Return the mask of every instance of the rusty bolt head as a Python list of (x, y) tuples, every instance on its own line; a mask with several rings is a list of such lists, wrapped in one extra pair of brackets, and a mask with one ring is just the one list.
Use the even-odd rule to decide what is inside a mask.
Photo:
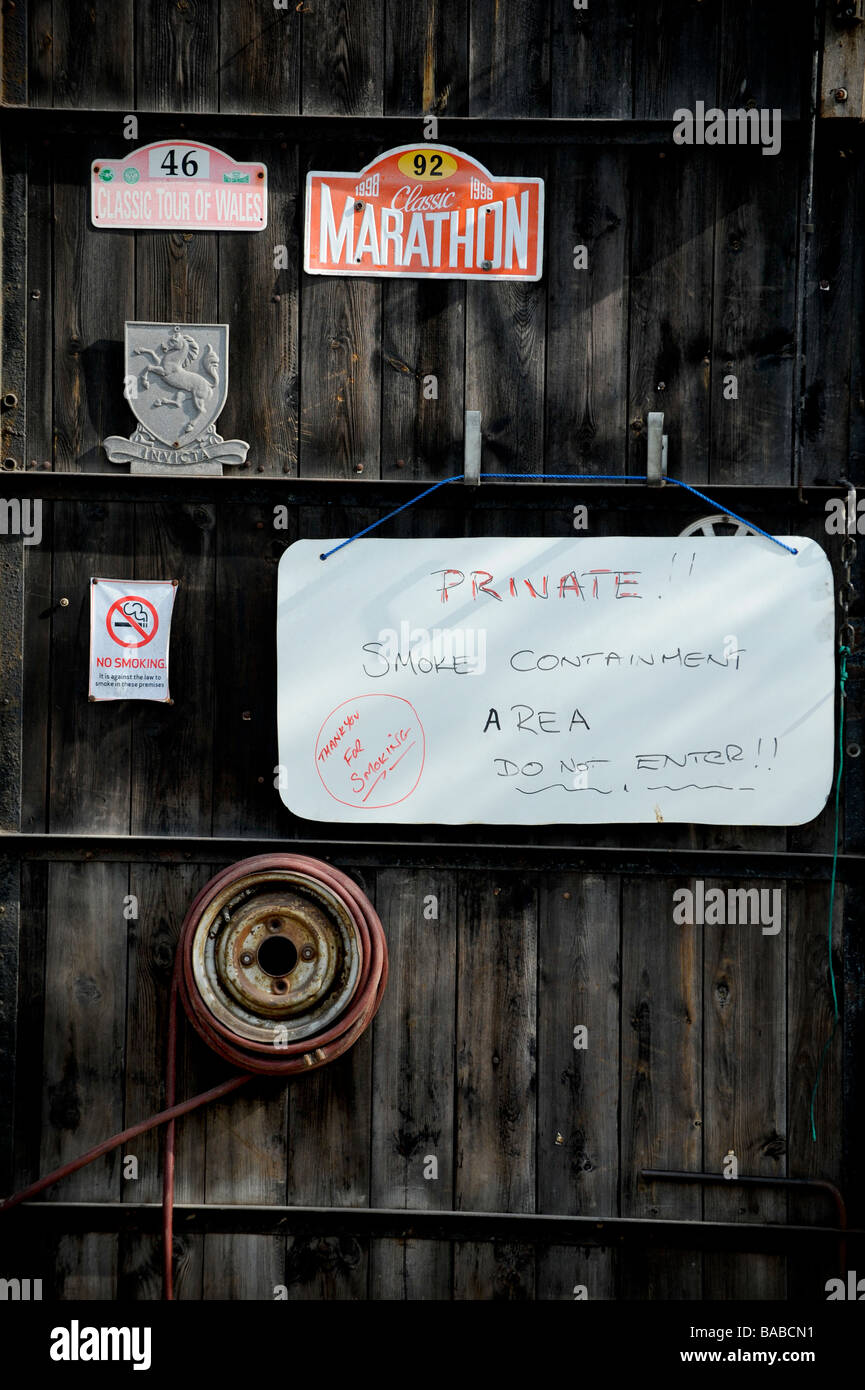
[(835, 90), (834, 97), (837, 102), (844, 102), (848, 100), (848, 91), (845, 87), (840, 87)]
[(36, 289), (31, 292), (31, 299), (38, 300), (41, 296), (41, 290)]
[(69, 605), (69, 601), (68, 597), (62, 597), (59, 601), (59, 606), (66, 609)]
[(301, 958), (306, 961), (312, 961), (315, 957), (316, 953), (313, 947), (307, 944), (302, 947), (301, 952)]
[(821, 291), (828, 291), (830, 288), (830, 282), (826, 279), (821, 279), (819, 283), (819, 287)]
[(355, 204), (355, 211), (359, 212), (363, 210), (364, 205), (362, 201), (357, 201)]
[(245, 966), (248, 966), (252, 965), (254, 958), (252, 953), (248, 951), (243, 951), (240, 956), (240, 963)]

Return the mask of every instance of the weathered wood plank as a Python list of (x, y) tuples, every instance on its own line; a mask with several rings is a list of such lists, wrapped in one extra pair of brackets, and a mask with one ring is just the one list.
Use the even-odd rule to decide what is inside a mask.
[(214, 610), (215, 560), (215, 510), (212, 505), (138, 504), (135, 509), (134, 578), (178, 579), (169, 656), (169, 689), (172, 702), (134, 701), (130, 711), (132, 734), (131, 831), (138, 834), (209, 833), (212, 821), (213, 746), (212, 705), (216, 673), (217, 649), (209, 623)]
[(385, 36), (384, 112), (388, 115), (412, 115), (424, 113), (454, 116), (467, 114), (467, 7), (458, 0), (422, 0), (419, 4), (405, 5), (399, 0), (385, 0), (384, 28)]
[[(824, 1178), (845, 1189), (843, 1144), (838, 1141), (846, 1126), (843, 1111), (841, 1024), (827, 1051), (814, 1101), (815, 1142), (811, 1137), (810, 1118), (813, 1088), (824, 1048), (833, 1031), (834, 1012), (828, 968), (828, 933), (829, 899), (828, 884), (787, 884), (787, 955), (786, 1079), (788, 1100), (788, 1173), (791, 1178)], [(823, 1262), (788, 1260), (787, 1296), (791, 1298), (823, 1299), (826, 1279), (840, 1275), (837, 1258), (827, 1257)], [(803, 1224), (834, 1224), (836, 1216), (828, 1196), (797, 1196), (788, 1200), (786, 1220)], [(839, 1008), (844, 1009), (844, 892), (836, 888), (833, 928), (833, 952)]]
[[(28, 148), (27, 224), (26, 379), (26, 437), (22, 463), (41, 470), (53, 456), (53, 380), (52, 185), (53, 172), (50, 157), (32, 141)], [(30, 832), (46, 830), (46, 789), (48, 772), (49, 684), (45, 674), (49, 668), (51, 632), (52, 503), (41, 500), (41, 543), (24, 546), (24, 658), (23, 739), (26, 752), (22, 762), (21, 803), (21, 828)]]
[[(119, 1130), (123, 1124), (122, 1086), (127, 952), (126, 927), (121, 914), (129, 877), (125, 865), (56, 863), (49, 868), (45, 985), (44, 1081), (42, 1092), (41, 1172), (47, 1172)], [(116, 1289), (117, 1236), (95, 1235), (82, 1238), (66, 1237), (59, 1242), (56, 1275), (59, 1298), (112, 1298)], [(86, 1167), (52, 1191), (67, 1200), (119, 1200), (120, 1160), (116, 1150)], [(82, 951), (82, 933), (87, 933), (87, 951)]]
[(801, 458), (802, 480), (807, 485), (820, 481), (833, 483), (846, 474), (852, 415), (862, 387), (852, 379), (851, 337), (859, 303), (855, 282), (860, 260), (857, 249), (856, 192), (857, 164), (845, 149), (825, 147), (817, 167), (812, 235), (801, 229), (800, 256), (810, 242), (810, 262), (805, 286), (804, 323), (806, 355), (805, 368), (805, 392)]
[(432, 481), (464, 470), (465, 342), (465, 286), (456, 282), (425, 282), (393, 280), (382, 286), (382, 384), (381, 407), (382, 441), (382, 477), (415, 478)]
[[(383, 109), (384, 68), (382, 41), (384, 30), (383, 0), (322, 0), (303, 14), (302, 57), (302, 111), (306, 114), (360, 115), (381, 114)], [(337, 168), (342, 166), (325, 164), (312, 167)]]
[[(380, 468), (381, 402), (381, 283), (370, 279), (344, 279), (325, 275), (303, 278), (300, 312), (301, 332), (301, 359), (299, 471), (302, 476), (337, 477), (378, 476)], [(307, 168), (341, 169), (346, 161), (345, 151), (331, 146), (313, 146), (303, 167), (304, 179)], [(371, 146), (357, 153), (357, 167), (362, 168), (374, 153)]]
[[(701, 1073), (702, 1053), (701, 983), (703, 944), (700, 930), (672, 923), (674, 881), (664, 879), (645, 881), (625, 879), (622, 885), (622, 971), (621, 1216), (701, 1219), (701, 1196), (698, 1188), (676, 1189), (669, 1183), (646, 1184), (638, 1175), (643, 1167), (700, 1171), (703, 1162)], [(622, 1270), (620, 1297), (646, 1299), (685, 1299), (701, 1297), (700, 1259), (686, 1252), (675, 1257), (653, 1252), (633, 1252)]]
[[(289, 1156), (286, 1200), (289, 1204), (328, 1206), (369, 1206), (372, 1075), (372, 1036), (368, 1029), (353, 1048), (337, 1061), (289, 1083)], [(285, 1277), (288, 1299), (364, 1299), (368, 1296), (369, 1242), (352, 1239), (325, 1238), (320, 1240), (288, 1240)], [(376, 900), (374, 884), (352, 869), (351, 875), (374, 904)]]
[(223, 5), (215, 5), (205, 0), (181, 0), (171, 5), (156, 0), (137, 0), (135, 36), (136, 84), (137, 109), (141, 111), (216, 111), (219, 104), (219, 24)]
[(222, 663), (213, 692), (213, 833), (219, 835), (282, 835), (287, 814), (277, 791), (278, 746), (275, 713), (276, 667), (275, 625), (277, 566), (284, 548), (296, 538), (297, 522), (292, 510), (288, 530), (275, 530), (273, 508), (265, 505), (219, 507), (216, 561), (216, 607), (224, 616), (226, 631), (246, 633), (246, 659)]
[[(798, 193), (798, 162), (792, 149), (765, 159), (758, 150), (726, 150), (718, 163), (718, 205), (715, 252), (712, 396), (713, 482), (779, 484), (791, 481), (792, 421)], [(737, 398), (726, 399), (723, 392), (729, 375), (736, 377)]]
[[(535, 1152), (537, 1100), (536, 1057), (537, 1023), (537, 885), (506, 874), (487, 879), (460, 875), (458, 898), (456, 1073), (456, 1209), (528, 1211), (535, 1210)], [(534, 1252), (532, 1246), (459, 1243), (454, 1246), (454, 1298), (525, 1300), (534, 1296)]]
[[(132, 510), (94, 502), (58, 502), (53, 503), (55, 548), (53, 585), (51, 691), (52, 718), (50, 743), (49, 824), (52, 833), (129, 833), (130, 793), (131, 717), (128, 701), (89, 702), (90, 577), (125, 577), (132, 552)], [(63, 597), (69, 600), (68, 607), (59, 606)]]
[(268, 226), (264, 232), (231, 238), (230, 244), (219, 244), (219, 316), (230, 327), (229, 394), (218, 428), (224, 438), (241, 438), (251, 443), (246, 468), (253, 474), (284, 475), (297, 473), (298, 454), (299, 340), (299, 285), (302, 250), (298, 235), (298, 202), (304, 198), (298, 186), (298, 155), (284, 142), (257, 146), (257, 154), (268, 166)]
[(53, 7), (52, 51), (53, 59), (53, 105), (60, 107), (84, 107), (135, 110), (135, 95), (133, 57), (136, 8), (132, 0), (91, 0), (84, 8), (74, 0), (55, 0)]
[(549, 116), (551, 105), (550, 57), (550, 14), (547, 6), (533, 4), (526, 0), (514, 0), (506, 5), (500, 5), (497, 0), (473, 0), (469, 10), (469, 113), (474, 116)]
[[(219, 11), (219, 109), (224, 112), (257, 112), (296, 113), (299, 109), (301, 30), (304, 23), (303, 8), (293, 5), (270, 12), (267, 7), (231, 4), (221, 4)], [(273, 178), (274, 168), (269, 166), (269, 176)]]
[[(546, 335), (547, 360), (545, 394), (546, 472), (624, 473), (627, 442), (628, 153), (617, 149), (587, 153), (568, 147), (551, 155), (545, 207), (548, 300)], [(587, 269), (575, 267), (585, 247)]]
[[(125, 1118), (128, 1125), (165, 1107), (166, 1040), (170, 991), (178, 933), (190, 901), (211, 876), (210, 866), (131, 865), (129, 876), (129, 900), (124, 910), (136, 916), (117, 915), (127, 933), (129, 950), (128, 993), (126, 1020)], [(121, 1239), (117, 1296), (128, 1300), (159, 1299), (162, 1293), (162, 1240), (147, 1235)], [(176, 1124), (175, 1200), (197, 1202), (205, 1200), (205, 1177), (202, 1159), (205, 1150), (206, 1112), (197, 1110)], [(128, 1201), (153, 1202), (161, 1201), (164, 1128), (142, 1135), (122, 1150), (122, 1163), (130, 1156), (137, 1160), (137, 1179), (122, 1179), (122, 1194)], [(202, 1297), (202, 1240), (181, 1234), (176, 1237), (176, 1298)], [(193, 1063), (203, 1047), (190, 1048), (191, 1032), (181, 1011), (178, 1030), (177, 1100), (194, 1095), (208, 1084)]]
[[(546, 310), (544, 283), (512, 282), (466, 284), (466, 366), (465, 409), (480, 411), (483, 441), (481, 467), (486, 472), (542, 473), (544, 465), (544, 393)], [(520, 150), (507, 154), (508, 173), (545, 176), (547, 162)]]
[[(704, 935), (704, 1170), (723, 1173), (725, 1156), (731, 1149), (737, 1157), (739, 1176), (786, 1176), (787, 1122), (785, 1061), (786, 1043), (786, 907), (783, 888), (763, 881), (748, 881), (747, 888), (769, 892), (759, 905), (773, 920), (762, 925), (734, 924), (684, 927), (679, 930)], [(784, 1257), (710, 1253), (704, 1257), (704, 1297), (726, 1299), (769, 1299), (785, 1297)], [(725, 1187), (707, 1187), (702, 1195), (704, 1220), (784, 1221), (787, 1210), (783, 1193), (739, 1189), (731, 1178)], [(742, 884), (705, 880), (705, 890), (741, 888)]]
[[(619, 1080), (619, 884), (616, 878), (568, 875), (541, 882), (539, 921), (537, 1198), (540, 1212), (606, 1216), (617, 1214), (619, 1157), (618, 1112)], [(537, 1298), (572, 1298), (575, 1285), (584, 1285), (590, 1300), (615, 1298), (614, 1253), (608, 1250), (553, 1247), (537, 1255)]]
[(625, 118), (631, 116), (633, 103), (632, 68), (635, 15), (638, 5), (622, 0), (613, 5), (589, 4), (580, 10), (575, 7), (572, 0), (552, 0), (552, 116), (559, 117)]
[[(453, 1210), (454, 1015), (456, 995), (456, 884), (454, 875), (384, 870), (377, 875), (377, 909), (382, 919), (389, 950), (390, 974), (384, 1001), (374, 1024), (371, 1180), (370, 1202), (375, 1207)], [(451, 1291), (451, 1253), (447, 1243), (374, 1241), (371, 1252), (370, 1298), (379, 1299), (449, 1299)]]
[(100, 442), (108, 435), (129, 433), (130, 412), (122, 394), (124, 321), (133, 317), (134, 254), (132, 237), (126, 233), (91, 228), (86, 174), (90, 161), (105, 153), (104, 137), (57, 151), (58, 180), (54, 189), (54, 391), (55, 467), (61, 471), (99, 472), (111, 470)]
[(668, 471), (679, 478), (699, 484), (708, 478), (710, 439), (709, 427), (714, 165), (703, 154), (677, 147), (664, 151), (650, 151), (633, 165), (631, 205), (634, 210), (629, 297), (629, 359), (630, 388), (629, 473), (645, 473), (647, 413), (662, 410), (669, 441)]
[(54, 69), (54, 56), (53, 5), (52, 0), (31, 0), (27, 7), (28, 37), (29, 41), (27, 95), (27, 104), (34, 107), (50, 107), (54, 105), (53, 87)]
[(746, 107), (751, 101), (759, 108), (781, 110), (785, 119), (797, 119), (802, 113), (802, 94), (810, 89), (810, 58), (814, 9), (808, 0), (722, 0), (720, 23), (718, 105), (725, 109)]
[(719, 42), (718, 6), (697, 0), (646, 0), (636, 7), (633, 61), (634, 87), (634, 116), (639, 119), (672, 119), (675, 109), (681, 107), (693, 109), (696, 99), (702, 99), (708, 107), (714, 105), (717, 86), (717, 57)]

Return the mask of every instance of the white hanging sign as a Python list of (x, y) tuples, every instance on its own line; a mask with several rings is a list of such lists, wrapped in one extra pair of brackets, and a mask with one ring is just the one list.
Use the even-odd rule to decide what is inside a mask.
[(813, 820), (828, 797), (833, 770), (834, 622), (832, 574), (825, 553), (809, 538), (784, 538), (796, 555), (761, 537), (361, 539), (321, 560), (339, 542), (304, 540), (291, 545), (280, 560), (278, 595), (278, 722), (281, 797), (294, 814), (318, 821), (509, 824), (659, 822), (791, 825)]
[(178, 581), (120, 580), (93, 578), (91, 582), (90, 659), (89, 697), (93, 701), (125, 699), (142, 699), (169, 702), (168, 663), (171, 618)]

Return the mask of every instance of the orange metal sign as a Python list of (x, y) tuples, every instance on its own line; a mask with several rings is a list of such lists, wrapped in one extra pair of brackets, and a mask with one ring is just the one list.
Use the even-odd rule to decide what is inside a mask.
[(542, 274), (544, 181), (538, 178), (497, 178), (475, 160), (446, 145), (420, 145), (387, 150), (358, 173), (310, 171), (307, 177), (304, 267), (308, 274), (451, 279), (502, 279), (536, 281)]

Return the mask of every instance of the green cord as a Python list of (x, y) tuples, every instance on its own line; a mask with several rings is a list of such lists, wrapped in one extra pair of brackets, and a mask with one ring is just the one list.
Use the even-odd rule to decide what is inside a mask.
[(817, 1139), (814, 1117), (814, 1106), (819, 1083), (826, 1056), (836, 1033), (840, 1016), (838, 1002), (833, 957), (833, 930), (834, 900), (837, 866), (840, 812), (840, 799), (844, 754), (844, 725), (847, 673), (847, 658), (851, 650), (848, 646), (842, 644), (838, 651), (841, 659), (839, 682), (840, 693), (839, 728), (839, 759), (835, 795), (835, 814), (833, 856), (830, 891), (828, 930), (828, 961), (834, 1013), (832, 1030), (822, 1050), (811, 1095), (810, 1118), (812, 1141)]

